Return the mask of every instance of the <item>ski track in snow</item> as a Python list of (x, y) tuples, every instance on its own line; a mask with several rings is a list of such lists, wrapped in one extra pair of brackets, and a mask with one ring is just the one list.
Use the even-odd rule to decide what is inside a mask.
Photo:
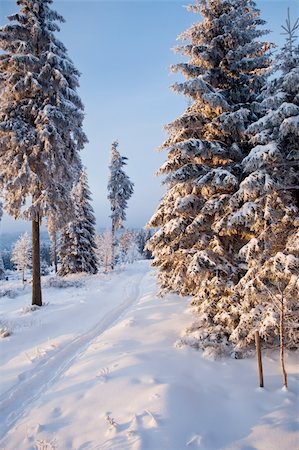
[(126, 296), (125, 301), (104, 315), (100, 321), (95, 326), (85, 333), (80, 335), (48, 358), (39, 362), (34, 368), (23, 373), (18, 383), (5, 392), (0, 397), (0, 439), (2, 439), (6, 434), (27, 411), (38, 398), (48, 389), (56, 383), (66, 370), (70, 368), (77, 358), (84, 352), (91, 342), (120, 320), (127, 311), (139, 298), (141, 294), (139, 286), (142, 280), (148, 273), (141, 272), (137, 279), (131, 280), (125, 284), (124, 289)]

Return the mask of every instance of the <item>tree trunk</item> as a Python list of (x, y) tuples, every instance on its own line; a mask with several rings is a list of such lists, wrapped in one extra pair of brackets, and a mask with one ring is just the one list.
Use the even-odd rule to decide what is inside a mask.
[(55, 231), (55, 234), (53, 243), (54, 263), (54, 268), (56, 274), (58, 270), (58, 266), (57, 249), (57, 236)]
[(259, 377), (260, 387), (264, 387), (263, 373), (262, 362), (261, 348), (260, 344), (260, 340), (259, 331), (256, 331), (255, 334), (255, 339), (256, 349), (258, 364)]
[(287, 389), (287, 374), (285, 369), (284, 358), (284, 304), (283, 297), (281, 301), (280, 320), (280, 360), (283, 377), (284, 385)]
[(111, 270), (115, 269), (114, 268), (115, 250), (115, 224), (113, 218), (112, 220), (112, 230), (111, 228), (112, 234), (112, 241), (111, 258)]
[(32, 225), (32, 305), (42, 306), (41, 280), (40, 273), (40, 226), (39, 221), (32, 220)]
[(23, 267), (22, 274), (22, 283), (24, 286), (25, 280), (25, 270)]

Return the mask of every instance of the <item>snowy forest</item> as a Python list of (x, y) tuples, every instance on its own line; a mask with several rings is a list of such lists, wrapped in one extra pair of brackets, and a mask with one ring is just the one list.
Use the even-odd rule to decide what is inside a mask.
[[(179, 425), (178, 417), (153, 437), (149, 430), (163, 425), (159, 412), (153, 413), (144, 397), (127, 428), (128, 418), (116, 419), (110, 405), (103, 414), (107, 440), (102, 442), (91, 430), (90, 438), (79, 435), (69, 444), (60, 427), (62, 446), (53, 437), (54, 424), (45, 435), (43, 426), (32, 425), (38, 420), (32, 404), (44, 390), (54, 389), (60, 375), (66, 376), (88, 348), (109, 332), (115, 347), (126, 338), (118, 336), (120, 324), (127, 333), (139, 326), (139, 333), (121, 349), (127, 365), (133, 340), (144, 343), (144, 351), (148, 352), (147, 339), (155, 346), (149, 364), (159, 375), (135, 375), (132, 362), (132, 385), (158, 386), (163, 359), (158, 363), (159, 344), (153, 341), (156, 335), (169, 353), (170, 370), (186, 379), (190, 374), (181, 374), (179, 367), (198, 364), (199, 353), (205, 361), (198, 369), (211, 370), (211, 383), (215, 382), (217, 369), (207, 365), (227, 361), (248, 384), (253, 376), (245, 376), (246, 366), (232, 366), (241, 360), (246, 364), (261, 347), (272, 358), (266, 360), (266, 369), (282, 371), (282, 384), (290, 396), (284, 413), (286, 422), (296, 414), (299, 388), (297, 371), (299, 335), (299, 20), (286, 8), (280, 29), (285, 43), (280, 47), (269, 39), (269, 30), (255, 2), (251, 0), (196, 0), (187, 7), (194, 23), (179, 35), (171, 71), (179, 79), (171, 89), (185, 99), (185, 110), (164, 127), (166, 136), (159, 148), (165, 158), (154, 181), (163, 185), (163, 195), (144, 227), (124, 227), (137, 186), (128, 174), (131, 159), (122, 155), (122, 142), (111, 138), (105, 198), (110, 204), (109, 228), (104, 229), (94, 211), (88, 171), (80, 156), (89, 141), (84, 125), (85, 101), (80, 94), (80, 73), (59, 36), (65, 18), (53, 9), (54, 0), (17, 0), (19, 11), (7, 17), (7, 23), (0, 27), (0, 222), (4, 212), (17, 221), (24, 220), (31, 224), (31, 232), (23, 232), (12, 246), (0, 253), (0, 344), (12, 344), (12, 350), (4, 347), (4, 391), (0, 393), (0, 404), (4, 412), (0, 443), (8, 450), (98, 449), (181, 450), (186, 447), (210, 450), (225, 449), (296, 450), (299, 437), (294, 422), (286, 435), (280, 430), (286, 446), (273, 447), (273, 441), (247, 441), (246, 433), (231, 437), (230, 431), (217, 438), (198, 431), (193, 420)], [(36, 369), (25, 369), (19, 353), (15, 354), (19, 384), (12, 384), (8, 351), (18, 352), (14, 338), (37, 346), (36, 353), (22, 352)], [(104, 390), (120, 362), (111, 363), (113, 351), (101, 356), (109, 362), (91, 369)], [(54, 303), (58, 309), (50, 326), (25, 338), (27, 328), (33, 328), (38, 314), (46, 325)], [(186, 386), (179, 401), (178, 380), (173, 409), (179, 411), (188, 396)], [(120, 381), (117, 388), (138, 404), (138, 394)], [(47, 406), (43, 414), (46, 421), (61, 409)], [(73, 417), (76, 426), (96, 427), (95, 423)], [(155, 314), (148, 316), (142, 304), (154, 301)], [(163, 394), (156, 388), (146, 398), (159, 400)], [(259, 364), (260, 387), (264, 387), (261, 360)], [(115, 397), (109, 387), (103, 402)], [(259, 409), (254, 406), (252, 416), (258, 420)], [(25, 421), (29, 410), (32, 417), (31, 426)], [(204, 422), (207, 430), (212, 427), (212, 420)], [(134, 310), (136, 318), (123, 315)], [(156, 325), (163, 315), (164, 321), (160, 328)], [(211, 399), (218, 399), (211, 386)], [(63, 308), (72, 308), (69, 317)], [(16, 432), (18, 425), (27, 432)], [(176, 428), (182, 430), (176, 439)], [(14, 301), (22, 311), (14, 309)]]

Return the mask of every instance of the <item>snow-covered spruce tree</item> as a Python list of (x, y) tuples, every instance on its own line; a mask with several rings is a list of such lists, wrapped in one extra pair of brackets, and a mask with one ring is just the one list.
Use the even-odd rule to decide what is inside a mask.
[(214, 319), (220, 298), (229, 296), (239, 277), (239, 270), (235, 258), (242, 244), (232, 237), (222, 234), (222, 220), (226, 214), (230, 198), (237, 191), (241, 177), (241, 161), (248, 152), (248, 144), (245, 134), (246, 127), (256, 119), (255, 102), (262, 87), (270, 64), (269, 50), (271, 45), (258, 39), (266, 33), (258, 28), (265, 23), (261, 19), (253, 1), (239, 0), (201, 0), (190, 6), (189, 10), (201, 15), (204, 20), (193, 25), (178, 38), (188, 43), (177, 48), (178, 52), (188, 57), (188, 61), (174, 66), (173, 71), (182, 73), (187, 81), (173, 85), (175, 92), (186, 95), (191, 102), (184, 114), (166, 127), (169, 135), (161, 148), (168, 151), (167, 160), (157, 174), (166, 176), (164, 182), (168, 189), (156, 212), (149, 223), (149, 227), (158, 227), (148, 246), (154, 257), (154, 265), (158, 268), (161, 292), (174, 291), (183, 295), (194, 294), (194, 304), (198, 305), (200, 322), (197, 327), (206, 327), (208, 335), (217, 335)]
[(110, 201), (112, 214), (111, 213), (112, 227), (111, 226), (113, 242), (112, 245), (112, 258), (111, 267), (113, 270), (115, 262), (114, 251), (116, 244), (116, 231), (121, 228), (122, 224), (126, 219), (127, 202), (132, 195), (134, 190), (134, 185), (124, 171), (123, 168), (126, 164), (127, 158), (120, 155), (118, 148), (118, 141), (114, 141), (112, 144), (111, 155), (111, 160), (109, 168), (110, 174), (108, 185), (108, 200)]
[(25, 280), (25, 276), (26, 270), (30, 267), (31, 263), (32, 254), (31, 253), (31, 244), (30, 239), (28, 233), (22, 234), (13, 247), (12, 251), (11, 260), (15, 265), (18, 271), (20, 271), (22, 275), (22, 281), (24, 285)]
[(299, 189), (299, 46), (295, 44), (294, 36), (298, 22), (292, 27), (289, 16), (286, 25), (287, 41), (278, 57), (278, 77), (270, 82), (262, 105), (265, 111), (264, 116), (249, 127), (248, 132), (253, 147), (248, 156), (243, 160), (242, 164), (246, 177), (242, 182), (238, 191), (231, 200), (233, 210), (228, 222), (231, 227), (242, 226), (248, 237), (246, 244), (239, 251), (241, 263), (248, 269), (236, 287), (236, 304), (233, 311), (237, 319), (237, 325), (231, 337), (232, 341), (239, 347), (246, 347), (254, 342), (254, 331), (258, 329), (264, 341), (274, 345), (279, 339), (288, 347), (298, 347), (299, 343)]
[(136, 237), (135, 239), (138, 251), (141, 256), (142, 257), (146, 259), (151, 259), (152, 256), (150, 251), (146, 248), (147, 243), (151, 237), (153, 235), (152, 234), (151, 230), (146, 230), (142, 229), (136, 233)]
[(70, 222), (61, 230), (60, 245), (59, 251), (60, 255), (61, 266), (58, 273), (63, 276), (70, 273), (84, 272), (93, 274), (97, 273), (97, 260), (95, 252), (96, 245), (95, 242), (95, 224), (96, 222), (93, 209), (90, 203), (91, 199), (91, 194), (88, 185), (86, 172), (82, 170), (78, 182), (73, 189), (72, 194), (74, 209), (74, 219)]
[(5, 270), (4, 263), (1, 251), (0, 253), (0, 280), (3, 280), (5, 277)]
[(71, 214), (72, 206), (69, 194), (81, 164), (78, 151), (82, 149), (87, 140), (82, 130), (83, 106), (77, 92), (79, 73), (68, 56), (66, 48), (54, 35), (59, 29), (57, 23), (65, 20), (49, 7), (53, 0), (17, 0), (21, 11), (8, 17), (10, 24), (0, 28), (0, 48), (3, 52), (0, 57), (1, 92), (0, 111), (0, 186), (4, 194), (4, 204), (8, 213), (16, 218), (22, 217), (32, 221), (33, 267), (32, 303), (41, 306), (42, 302), (40, 280), (40, 247), (39, 228), (42, 218), (53, 213), (63, 221)]

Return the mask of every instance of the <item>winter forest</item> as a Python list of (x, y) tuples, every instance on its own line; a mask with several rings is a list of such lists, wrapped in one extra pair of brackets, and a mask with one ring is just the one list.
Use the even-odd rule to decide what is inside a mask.
[[(0, 222), (5, 215), (17, 223), (31, 224), (8, 247), (1, 243), (0, 264), (0, 447), (6, 450), (182, 450), (186, 448), (208, 450), (296, 450), (299, 445), (299, 143), (299, 20), (286, 5), (280, 26), (281, 46), (274, 41), (256, 0), (195, 0), (187, 7), (189, 26), (178, 35), (170, 70), (176, 80), (170, 88), (183, 100), (180, 113), (161, 120), (165, 135), (158, 148), (163, 159), (153, 183), (164, 187), (155, 209), (151, 207), (156, 187), (148, 185), (145, 142), (150, 140), (128, 107), (129, 137), (138, 143), (139, 160), (125, 156), (127, 149), (117, 138), (122, 118), (115, 107), (105, 112), (113, 126), (107, 158), (104, 198), (110, 208), (106, 218), (95, 214), (89, 180), (89, 170), (83, 161), (87, 146), (102, 147), (101, 142), (93, 142), (85, 128), (85, 99), (80, 89), (80, 71), (60, 36), (66, 22), (54, 0), (18, 0), (13, 4), (16, 12), (0, 20)], [(152, 209), (142, 226), (127, 226), (134, 200), (141, 212), (146, 205)], [(113, 79), (115, 69), (121, 71), (122, 54), (114, 67), (96, 54), (100, 66), (94, 67)], [(119, 88), (127, 92), (128, 105), (132, 96), (124, 69), (123, 84), (110, 94), (111, 106)], [(142, 70), (136, 61), (136, 88), (142, 81)], [(101, 99), (94, 96), (96, 110), (101, 118)], [(142, 202), (135, 200), (144, 176)], [(129, 167), (138, 166), (136, 182)], [(165, 26), (172, 32), (171, 20)], [(150, 111), (160, 119), (160, 112)]]

